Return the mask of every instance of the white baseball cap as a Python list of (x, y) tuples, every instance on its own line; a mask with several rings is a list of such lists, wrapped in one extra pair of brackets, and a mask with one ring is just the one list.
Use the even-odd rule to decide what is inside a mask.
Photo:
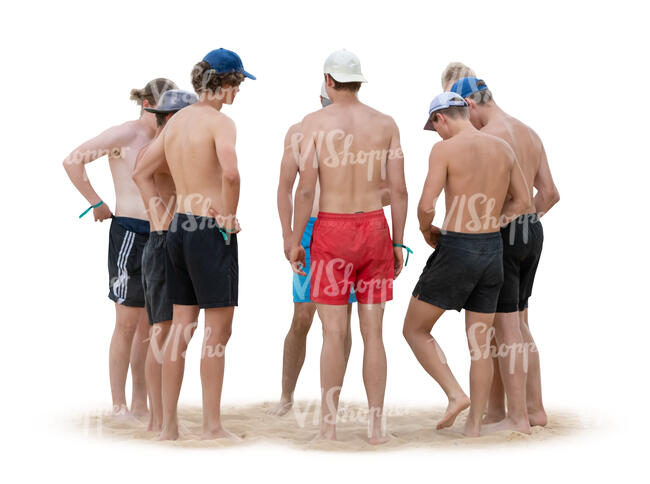
[(351, 52), (344, 49), (341, 49), (329, 55), (325, 62), (323, 72), (325, 74), (330, 74), (332, 78), (341, 83), (354, 82), (367, 82), (361, 71), (360, 62), (359, 58)]

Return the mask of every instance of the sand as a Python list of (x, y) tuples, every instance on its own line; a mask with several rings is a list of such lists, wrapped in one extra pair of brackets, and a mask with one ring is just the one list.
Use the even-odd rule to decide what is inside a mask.
[(311, 402), (297, 402), (293, 410), (283, 417), (270, 416), (265, 413), (272, 405), (268, 402), (260, 404), (222, 408), (222, 417), (225, 428), (242, 439), (238, 443), (224, 439), (212, 440), (200, 440), (202, 416), (200, 407), (179, 407), (179, 422), (184, 431), (179, 440), (172, 442), (159, 442), (157, 433), (147, 431), (147, 422), (130, 417), (119, 417), (104, 413), (87, 414), (75, 423), (84, 433), (104, 438), (141, 441), (146, 444), (182, 447), (220, 448), (264, 443), (285, 444), (300, 449), (332, 451), (381, 451), (412, 448), (433, 448), (481, 445), (513, 445), (539, 442), (572, 435), (587, 427), (577, 415), (566, 412), (549, 411), (549, 424), (545, 427), (533, 427), (531, 436), (515, 432), (502, 432), (474, 438), (465, 438), (461, 433), (467, 410), (461, 414), (452, 428), (435, 431), (435, 424), (443, 415), (445, 408), (386, 407), (389, 442), (380, 446), (372, 446), (367, 443), (367, 411), (365, 405), (358, 403), (342, 403), (337, 431), (338, 442), (311, 442), (318, 430), (318, 404)]

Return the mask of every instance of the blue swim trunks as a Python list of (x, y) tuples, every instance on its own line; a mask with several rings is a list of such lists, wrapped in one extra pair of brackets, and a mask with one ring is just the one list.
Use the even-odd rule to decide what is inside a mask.
[[(306, 303), (311, 302), (310, 295), (310, 276), (309, 274), (311, 265), (310, 262), (310, 246), (314, 224), (316, 220), (316, 217), (311, 217), (308, 222), (305, 231), (301, 240), (301, 244), (305, 250), (305, 261), (306, 265), (304, 269), (308, 276), (304, 276), (294, 273), (293, 276), (293, 301), (296, 303)], [(349, 303), (353, 303), (358, 301), (353, 290), (350, 292)]]

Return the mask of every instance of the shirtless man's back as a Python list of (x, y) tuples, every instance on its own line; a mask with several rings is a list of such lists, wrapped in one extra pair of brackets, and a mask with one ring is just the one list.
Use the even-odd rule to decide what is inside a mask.
[[(302, 124), (304, 139), (301, 149), (301, 173), (295, 201), (294, 236), (290, 258), (295, 271), (304, 275), (305, 253), (298, 236), (306, 227), (313, 204), (317, 179), (320, 184), (320, 211), (314, 226), (311, 248), (311, 300), (315, 302), (323, 327), (323, 344), (321, 364), (322, 405), (320, 438), (336, 440), (336, 418), (338, 398), (346, 367), (344, 342), (346, 331), (346, 307), (350, 291), (353, 287), (359, 304), (359, 319), (364, 341), (364, 375), (370, 411), (370, 443), (382, 443), (386, 440), (382, 421), (386, 374), (386, 359), (381, 334), (384, 302), (392, 299), (392, 285), (403, 266), (401, 249), (393, 246), (402, 244), (407, 205), (407, 194), (404, 178), (403, 159), (397, 126), (391, 118), (361, 103), (356, 94), (365, 79), (361, 73), (359, 60), (353, 53), (343, 50), (331, 54), (325, 62), (324, 72), (327, 92), (333, 104), (306, 117)], [(382, 208), (382, 196), (385, 185), (381, 179), (389, 181), (393, 229), (393, 241)]]
[[(524, 180), (529, 201), (519, 214), (518, 218), (501, 229), (504, 248), (503, 262), (504, 272), (504, 283), (500, 292), (495, 320), (497, 346), (534, 348), (526, 357), (530, 368), (524, 368), (524, 356), (521, 352), (512, 359), (508, 357), (501, 357), (501, 365), (508, 365), (508, 370), (499, 372), (492, 389), (485, 423), (496, 423), (492, 430), (516, 430), (522, 432), (530, 432), (530, 425), (545, 425), (547, 420), (542, 401), (539, 355), (527, 323), (528, 319), (527, 307), (542, 250), (544, 236), (540, 217), (550, 209), (560, 198), (552, 178), (544, 148), (539, 136), (528, 126), (504, 112), (494, 101), (492, 94), (484, 81), (475, 77), (465, 77), (457, 80), (450, 89), (466, 99), (469, 105), (470, 119), (474, 126), (507, 142), (517, 156), (517, 176)], [(504, 385), (508, 398), (508, 416), (505, 412)]]
[[(511, 148), (499, 138), (479, 132), (470, 123), (466, 102), (458, 94), (445, 92), (432, 100), (425, 129), (436, 130), (444, 140), (433, 147), (429, 162), (429, 169), (418, 208), (420, 227), (425, 239), (435, 250), (429, 258), (414, 290), (404, 324), (404, 335), (417, 358), (427, 372), (441, 385), (449, 400), (447, 411), (436, 427), (443, 428), (451, 426), (459, 413), (470, 405), (464, 433), (469, 436), (478, 436), (493, 369), (489, 355), (490, 333), (500, 289), (503, 281), (501, 223), (513, 219), (526, 203), (526, 192), (522, 179), (512, 176), (516, 158)], [(465, 310), (466, 329), (471, 355), (470, 384), (471, 404), (446, 363), (442, 351), (430, 334), (432, 327), (444, 312), (450, 309)], [(441, 230), (432, 225), (436, 201), (444, 188), (447, 213)]]
[[(205, 335), (201, 366), (203, 397), (203, 438), (234, 437), (221, 426), (220, 405), (224, 366), (224, 350), (230, 336), (234, 309), (238, 301), (238, 263), (236, 211), (239, 197), (239, 175), (235, 150), (235, 126), (232, 120), (219, 111), (223, 105), (232, 103), (245, 77), (255, 78), (244, 70), (239, 56), (232, 51), (217, 49), (209, 53), (193, 68), (192, 81), (200, 101), (180, 111), (168, 122), (161, 134), (149, 147), (142, 162), (146, 165), (156, 165), (166, 158), (177, 192), (176, 212), (167, 233), (167, 273), (170, 299), (173, 304), (173, 320), (163, 357), (163, 422), (161, 439), (178, 439), (177, 405), (183, 376), (185, 351), (195, 327), (200, 309), (205, 309)], [(142, 173), (137, 180), (143, 199), (153, 199), (156, 195), (153, 173)], [(160, 212), (163, 208), (157, 205), (150, 208)]]
[[(144, 305), (144, 294), (141, 279), (141, 257), (149, 235), (149, 224), (144, 204), (132, 177), (136, 157), (140, 150), (151, 141), (155, 133), (155, 116), (144, 109), (155, 105), (163, 92), (176, 87), (171, 80), (159, 78), (151, 81), (142, 89), (132, 89), (131, 96), (142, 108), (140, 118), (111, 128), (78, 147), (64, 160), (64, 167), (74, 185), (92, 206), (95, 221), (101, 221), (111, 218), (108, 261), (109, 273), (109, 298), (115, 302), (116, 322), (109, 352), (109, 370), (114, 413), (123, 413), (127, 411), (125, 386), (129, 365), (131, 365), (133, 388), (131, 411), (136, 417), (147, 414), (147, 397), (145, 383), (145, 357), (148, 345), (147, 340), (149, 330)], [(115, 216), (94, 190), (86, 174), (85, 164), (104, 156), (108, 156), (116, 197)]]

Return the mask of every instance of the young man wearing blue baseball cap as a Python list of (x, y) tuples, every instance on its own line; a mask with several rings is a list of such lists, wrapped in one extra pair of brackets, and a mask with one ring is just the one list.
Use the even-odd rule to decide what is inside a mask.
[[(544, 148), (539, 136), (528, 126), (504, 112), (494, 101), (493, 96), (484, 80), (473, 77), (459, 78), (449, 89), (462, 96), (468, 102), (470, 119), (475, 127), (485, 133), (499, 137), (509, 144), (517, 158), (518, 176), (524, 178), (529, 197), (529, 202), (517, 219), (501, 229), (504, 248), (504, 283), (500, 293), (495, 320), (495, 335), (497, 348), (505, 347), (509, 351), (500, 351), (499, 365), (501, 382), (496, 378), (491, 393), (485, 423), (494, 423), (490, 430), (506, 430), (529, 431), (529, 425), (546, 425), (547, 419), (542, 400), (540, 364), (539, 354), (528, 325), (528, 300), (531, 295), (535, 275), (541, 255), (544, 236), (540, 219), (559, 199), (559, 194), (553, 180)], [(507, 395), (507, 417), (505, 410), (504, 388)], [(526, 348), (526, 356), (518, 349)], [(528, 367), (524, 368), (524, 361), (528, 361)], [(533, 197), (533, 188), (538, 191)]]
[[(476, 130), (470, 122), (466, 102), (457, 94), (445, 92), (435, 97), (429, 106), (429, 117), (424, 129), (437, 131), (443, 140), (433, 146), (429, 160), (429, 169), (418, 208), (420, 228), (427, 243), (436, 250), (429, 258), (414, 290), (404, 322), (404, 335), (418, 360), (429, 374), (441, 385), (449, 400), (447, 411), (436, 428), (450, 427), (461, 410), (471, 407), (463, 433), (468, 436), (478, 436), (492, 378), (493, 364), (489, 352), (492, 326), (499, 292), (503, 281), (501, 221), (511, 221), (527, 203), (527, 194), (523, 181), (512, 176), (515, 169), (515, 154), (504, 141)], [(432, 327), (444, 311), (465, 309), (466, 330), (471, 354), (470, 385), (471, 403), (448, 367), (442, 351), (431, 334)], [(444, 188), (446, 212), (441, 228), (432, 225), (436, 202)]]
[[(402, 243), (407, 210), (407, 192), (404, 177), (404, 162), (397, 125), (392, 118), (360, 102), (357, 93), (365, 79), (361, 71), (359, 58), (348, 50), (338, 50), (326, 59), (323, 70), (327, 93), (333, 104), (308, 115), (302, 121), (303, 142), (300, 147), (300, 179), (296, 194), (290, 261), (295, 273), (305, 276), (306, 250), (300, 243), (312, 213), (318, 183), (320, 188), (318, 217), (314, 224), (310, 248), (311, 255), (310, 300), (314, 302), (323, 325), (323, 343), (321, 357), (321, 428), (317, 438), (335, 440), (338, 402), (346, 368), (347, 309), (351, 290), (355, 291), (364, 346), (363, 374), (369, 409), (369, 442), (377, 445), (386, 441), (383, 409), (386, 379), (386, 357), (382, 336), (384, 303), (392, 299), (393, 282), (403, 268)], [(382, 208), (386, 182), (390, 190), (393, 232), (392, 236)]]
[[(192, 83), (200, 101), (176, 113), (146, 151), (142, 161), (143, 166), (157, 166), (166, 158), (176, 189), (176, 212), (169, 227), (166, 240), (168, 291), (173, 307), (173, 319), (163, 356), (163, 424), (161, 439), (178, 439), (177, 405), (183, 377), (185, 351), (193, 333), (201, 309), (205, 309), (205, 335), (201, 361), (201, 376), (203, 392), (203, 438), (236, 438), (221, 426), (220, 405), (223, 380), (225, 347), (230, 337), (234, 310), (238, 300), (238, 262), (237, 233), (240, 229), (236, 217), (240, 183), (235, 146), (235, 123), (220, 110), (224, 105), (233, 103), (244, 78), (256, 79), (243, 68), (242, 61), (236, 53), (225, 49), (217, 49), (207, 54), (192, 70)], [(144, 200), (153, 200), (157, 195), (152, 169), (148, 169), (135, 175)], [(149, 207), (158, 219), (164, 219), (164, 208), (158, 203)]]
[[(162, 431), (162, 350), (171, 325), (173, 306), (167, 295), (166, 258), (166, 233), (174, 211), (175, 195), (175, 187), (166, 162), (163, 159), (161, 165), (149, 168), (141, 163), (149, 143), (140, 150), (134, 168), (134, 180), (138, 180), (138, 174), (148, 169), (152, 170), (159, 198), (155, 200), (143, 200), (145, 207), (150, 207), (152, 203), (160, 203), (165, 209), (165, 220), (156, 220), (152, 210), (148, 210), (151, 231), (142, 254), (142, 282), (144, 290), (145, 306), (151, 328), (145, 368), (147, 388), (150, 404), (149, 431)], [(168, 120), (180, 110), (198, 101), (198, 97), (193, 93), (177, 89), (173, 89), (165, 92), (160, 98), (156, 106), (144, 108), (155, 115), (157, 127), (156, 137), (160, 135)]]
[[(141, 264), (142, 252), (149, 236), (150, 229), (146, 209), (131, 176), (138, 151), (154, 138), (156, 130), (156, 117), (145, 109), (155, 105), (166, 91), (177, 87), (170, 79), (156, 78), (147, 83), (143, 89), (131, 89), (131, 97), (140, 107), (140, 118), (111, 127), (78, 147), (65, 159), (63, 165), (73, 184), (91, 206), (79, 216), (84, 217), (91, 209), (95, 221), (111, 220), (109, 235), (108, 265), (109, 273), (109, 298), (115, 303), (116, 319), (109, 351), (109, 374), (114, 414), (125, 414), (129, 411), (126, 401), (125, 386), (130, 365), (132, 381), (132, 401), (130, 412), (133, 416), (142, 417), (147, 415), (147, 394), (145, 380), (145, 360), (149, 344), (148, 339), (149, 330), (145, 308), (144, 292), (141, 280)], [(85, 165), (104, 156), (107, 156), (115, 188), (115, 214), (111, 211), (107, 204), (96, 192), (87, 175)]]

